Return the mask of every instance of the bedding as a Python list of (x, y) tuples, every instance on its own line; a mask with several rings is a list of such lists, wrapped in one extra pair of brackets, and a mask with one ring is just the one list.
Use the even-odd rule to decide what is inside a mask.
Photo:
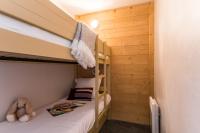
[[(50, 42), (56, 45), (60, 45), (66, 47), (71, 48), (71, 53), (80, 65), (85, 69), (94, 67), (96, 62), (95, 60), (94, 53), (96, 37), (96, 34), (89, 29), (86, 25), (78, 23), (77, 30), (75, 37), (73, 41), (72, 40), (68, 40), (64, 38), (54, 34), (46, 31), (39, 28), (26, 23), (0, 13), (0, 28), (4, 29), (21, 34), (27, 36), (42, 40), (49, 42)], [(80, 24), (80, 29), (79, 27)]]
[(68, 100), (86, 100), (91, 101), (92, 99), (93, 88), (72, 88), (69, 95)]
[(59, 45), (67, 47), (71, 47), (71, 41), (63, 38), (61, 37), (46, 31), (31, 25), (26, 23), (10, 17), (2, 14), (0, 12), (0, 28), (15, 32), (21, 34), (35, 38), (49, 42)]
[(76, 32), (74, 38), (72, 42), (71, 49), (71, 53), (77, 61), (84, 69), (91, 68), (95, 67), (95, 63), (96, 63), (94, 55), (95, 55), (95, 50), (96, 34), (92, 31), (85, 25), (81, 23), (78, 23), (77, 25)]
[[(90, 87), (94, 89), (95, 87), (95, 78), (79, 78), (75, 79), (76, 86), (74, 87), (77, 88), (83, 88)], [(97, 89), (99, 92), (99, 90), (101, 83), (102, 79), (102, 75), (101, 77), (100, 75), (98, 83), (98, 87)], [(95, 91), (93, 90), (92, 98), (95, 98)]]
[[(64, 99), (49, 106), (41, 108), (41, 109), (37, 111), (37, 116), (31, 121), (26, 123), (22, 123), (18, 122), (12, 123), (4, 122), (0, 123), (0, 133), (86, 133), (91, 129), (94, 124), (95, 120), (95, 107), (94, 105), (95, 101), (84, 101), (87, 103), (82, 107), (77, 108), (73, 111), (59, 116), (54, 117), (50, 115), (48, 111), (46, 111), (47, 108), (53, 105), (63, 101)], [(99, 113), (103, 111), (104, 107), (103, 97), (102, 99), (101, 97), (99, 104)], [(107, 99), (107, 103), (110, 103), (111, 99), (111, 98), (108, 94)]]

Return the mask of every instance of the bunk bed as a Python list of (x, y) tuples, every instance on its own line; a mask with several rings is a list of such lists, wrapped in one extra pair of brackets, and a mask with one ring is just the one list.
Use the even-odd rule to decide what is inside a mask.
[[(45, 62), (68, 63), (77, 63), (71, 54), (70, 43), (73, 39), (76, 29), (77, 22), (72, 18), (53, 5), (49, 0), (9, 0), (0, 0), (0, 38), (1, 42), (0, 49), (0, 60)], [(86, 131), (90, 133), (95, 133), (99, 131), (107, 117), (111, 99), (109, 95), (110, 93), (110, 48), (100, 39), (98, 37), (96, 41), (95, 52), (96, 65), (95, 70), (95, 89), (99, 83), (99, 76), (103, 76), (103, 86), (101, 86), (101, 93), (96, 89), (95, 94), (95, 101), (89, 102), (82, 108), (75, 110), (71, 116), (66, 114), (58, 118), (58, 122), (54, 123), (52, 118), (47, 119), (48, 115), (44, 108), (40, 109), (37, 117), (30, 122), (24, 125), (19, 123), (11, 124), (4, 122), (0, 123), (0, 131), (10, 132), (18, 130), (21, 132), (37, 132), (41, 131), (44, 132), (49, 131), (49, 127), (54, 127), (51, 132), (55, 132), (59, 133), (66, 132), (81, 133)], [(83, 123), (84, 128), (78, 128), (82, 124), (78, 122), (84, 122), (86, 119), (90, 122)], [(78, 114), (80, 114), (75, 117), (72, 116)], [(100, 70), (103, 75), (100, 75)]]
[[(0, 49), (0, 55), (4, 57), (12, 57), (33, 59), (58, 61), (75, 62), (75, 59), (71, 56), (70, 51), (70, 47), (63, 44), (63, 40), (67, 42), (72, 40), (75, 33), (76, 29), (77, 22), (72, 18), (57, 8), (48, 0), (8, 0), (10, 1), (5, 0), (1, 0), (0, 3), (1, 22), (0, 33), (0, 38), (1, 42)], [(42, 33), (43, 36), (39, 38), (39, 37), (35, 35), (39, 35)], [(26, 33), (30, 30), (31, 35)], [(14, 22), (12, 18), (16, 19)], [(55, 37), (52, 39), (48, 39), (53, 37), (51, 36)], [(40, 38), (47, 38), (45, 40)], [(36, 36), (32, 37), (32, 34)], [(51, 40), (57, 40), (56, 42)], [(63, 45), (56, 45), (61, 44)]]
[(80, 67), (78, 67), (77, 73), (77, 77), (79, 77), (90, 78), (94, 76), (96, 81), (95, 84), (95, 88), (98, 88), (99, 86), (99, 82), (100, 82), (99, 78), (102, 78), (102, 82), (99, 89), (96, 89), (94, 103), (95, 101), (95, 105), (103, 104), (104, 105), (100, 105), (104, 107), (103, 111), (100, 107), (96, 106), (95, 107), (95, 118), (96, 118), (95, 122), (93, 126), (90, 130), (89, 133), (94, 133), (99, 132), (108, 116), (109, 111), (110, 107), (110, 102), (111, 98), (110, 94), (110, 68), (111, 70), (110, 63), (110, 57), (111, 53), (110, 49), (106, 44), (106, 43), (99, 39), (97, 39), (96, 44), (95, 50), (96, 60), (96, 66), (94, 69), (95, 73), (93, 73), (93, 69), (88, 71), (89, 70), (85, 70)]

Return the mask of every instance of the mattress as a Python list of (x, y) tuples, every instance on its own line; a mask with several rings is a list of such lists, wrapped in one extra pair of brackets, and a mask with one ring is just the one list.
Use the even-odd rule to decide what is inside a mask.
[[(59, 116), (54, 117), (49, 114), (46, 110), (48, 107), (41, 108), (41, 109), (37, 111), (37, 115), (33, 120), (26, 123), (15, 122), (13, 123), (4, 122), (0, 123), (0, 133), (86, 133), (91, 129), (94, 124), (95, 120), (95, 102), (94, 100), (92, 101), (88, 101), (84, 106), (77, 108), (73, 111)], [(99, 113), (103, 111), (104, 107), (104, 98), (102, 97), (99, 102)], [(107, 103), (110, 103), (111, 99), (110, 95), (108, 95), (107, 98)]]
[(56, 45), (62, 45), (60, 46), (70, 47), (71, 45), (71, 41), (54, 34), (41, 29), (26, 23), (13, 18), (0, 13), (0, 28), (8, 30), (14, 32), (31, 37), (42, 40), (50, 42)]

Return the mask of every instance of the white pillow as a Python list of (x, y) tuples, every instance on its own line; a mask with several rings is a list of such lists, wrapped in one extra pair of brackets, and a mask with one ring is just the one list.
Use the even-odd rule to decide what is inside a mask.
[[(79, 78), (75, 80), (76, 84), (75, 88), (85, 88), (89, 87), (93, 88), (93, 94), (92, 98), (95, 98), (95, 88), (94, 90), (95, 86), (95, 78)], [(99, 90), (102, 78), (101, 76), (99, 79), (99, 82), (97, 90)]]

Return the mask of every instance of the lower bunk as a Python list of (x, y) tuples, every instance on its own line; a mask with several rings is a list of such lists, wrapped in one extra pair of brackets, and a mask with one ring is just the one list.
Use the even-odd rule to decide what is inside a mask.
[[(81, 101), (85, 103), (83, 106), (74, 109), (74, 111), (66, 113), (62, 115), (56, 116), (52, 116), (46, 109), (50, 107), (61, 102), (65, 101), (65, 99), (63, 99), (59, 101), (48, 106), (42, 108), (37, 111), (37, 116), (32, 120), (26, 123), (14, 122), (15, 123), (4, 122), (0, 123), (0, 133), (52, 133), (92, 133), (97, 132), (94, 127), (95, 119), (95, 102), (94, 100), (90, 101)], [(104, 108), (104, 98), (102, 97), (99, 102), (99, 116), (100, 122), (106, 120), (104, 120), (110, 104), (111, 98), (109, 94), (107, 94), (106, 104), (107, 102), (107, 104)]]

